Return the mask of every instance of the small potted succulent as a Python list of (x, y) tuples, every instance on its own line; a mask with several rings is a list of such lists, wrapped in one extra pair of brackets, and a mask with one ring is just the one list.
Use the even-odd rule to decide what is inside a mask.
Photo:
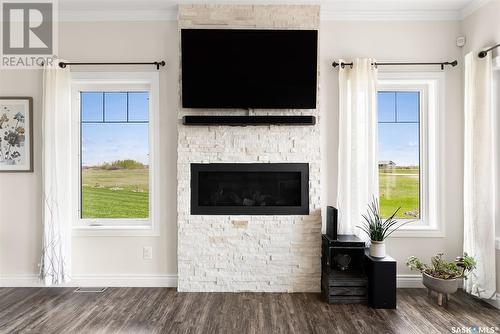
[(391, 215), (387, 218), (382, 218), (380, 212), (378, 200), (374, 197), (371, 204), (368, 205), (367, 214), (362, 215), (364, 219), (363, 225), (357, 226), (369, 236), (371, 241), (370, 250), (370, 256), (378, 258), (383, 258), (386, 256), (384, 240), (403, 225), (412, 221), (400, 222), (394, 218), (400, 209), (400, 207)]
[(429, 289), (429, 296), (432, 291), (438, 293), (438, 304), (442, 306), (443, 295), (446, 301), (449, 299), (449, 294), (455, 293), (458, 288), (458, 284), (461, 279), (467, 279), (467, 275), (475, 269), (476, 263), (475, 259), (466, 253), (462, 256), (457, 257), (454, 262), (447, 261), (442, 258), (443, 254), (442, 252), (431, 258), (431, 265), (427, 265), (415, 256), (410, 257), (407, 262), (407, 266), (412, 270), (419, 270), (422, 274), (422, 284)]

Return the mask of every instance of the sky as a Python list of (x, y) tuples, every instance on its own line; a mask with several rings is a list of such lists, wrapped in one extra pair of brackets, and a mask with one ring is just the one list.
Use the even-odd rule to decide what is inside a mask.
[[(148, 165), (148, 123), (126, 123), (127, 117), (127, 105), (129, 121), (148, 121), (148, 92), (136, 92), (126, 93), (115, 92), (111, 93), (93, 92), (84, 92), (81, 99), (82, 119), (82, 161), (83, 166), (92, 166), (117, 160), (132, 159)], [(419, 108), (419, 92), (378, 92), (379, 131), (379, 161), (386, 160), (392, 160), (399, 166), (414, 166), (419, 164), (419, 126), (418, 122)], [(107, 122), (121, 122), (119, 123), (84, 123), (88, 122), (102, 122), (103, 118)], [(103, 106), (105, 111), (103, 116)]]
[(419, 164), (419, 92), (378, 92), (378, 99), (379, 129), (379, 161), (386, 160), (392, 160), (399, 166), (414, 166)]
[[(94, 92), (85, 92), (81, 94), (82, 129), (82, 165), (87, 166), (93, 166), (117, 160), (132, 159), (148, 165), (148, 154), (149, 148), (148, 123), (127, 123), (127, 105), (129, 121), (148, 121), (148, 92), (132, 92), (128, 94), (119, 92), (108, 93)], [(94, 123), (103, 121), (103, 117), (106, 122), (119, 122), (117, 123)], [(103, 106), (105, 111), (103, 116)]]

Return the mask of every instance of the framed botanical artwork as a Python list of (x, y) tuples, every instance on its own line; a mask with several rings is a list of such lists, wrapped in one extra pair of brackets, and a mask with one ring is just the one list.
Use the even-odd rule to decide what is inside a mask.
[(0, 97), (0, 172), (33, 172), (33, 122), (32, 97)]

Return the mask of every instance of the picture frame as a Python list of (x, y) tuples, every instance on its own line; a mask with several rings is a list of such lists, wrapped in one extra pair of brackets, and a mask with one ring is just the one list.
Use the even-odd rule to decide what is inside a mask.
[(33, 172), (33, 97), (8, 97), (0, 97), (0, 172)]

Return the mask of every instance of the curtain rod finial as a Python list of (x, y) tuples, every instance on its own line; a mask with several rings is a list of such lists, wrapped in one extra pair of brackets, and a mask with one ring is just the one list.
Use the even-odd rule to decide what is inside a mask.
[(161, 65), (162, 67), (166, 65), (166, 62), (163, 60), (159, 62), (154, 62), (154, 65), (156, 65), (158, 71), (160, 68)]
[(335, 68), (339, 66), (340, 64), (335, 61), (332, 63), (333, 68), (334, 67)]
[(458, 65), (458, 61), (456, 60), (455, 60), (451, 62), (452, 67), (454, 67)]
[(59, 62), (59, 67), (62, 68), (66, 68), (67, 64), (66, 66), (66, 63), (62, 62)]
[(480, 57), (478, 58), (485, 58), (487, 54), (487, 51), (483, 51), (479, 52), (478, 56)]

